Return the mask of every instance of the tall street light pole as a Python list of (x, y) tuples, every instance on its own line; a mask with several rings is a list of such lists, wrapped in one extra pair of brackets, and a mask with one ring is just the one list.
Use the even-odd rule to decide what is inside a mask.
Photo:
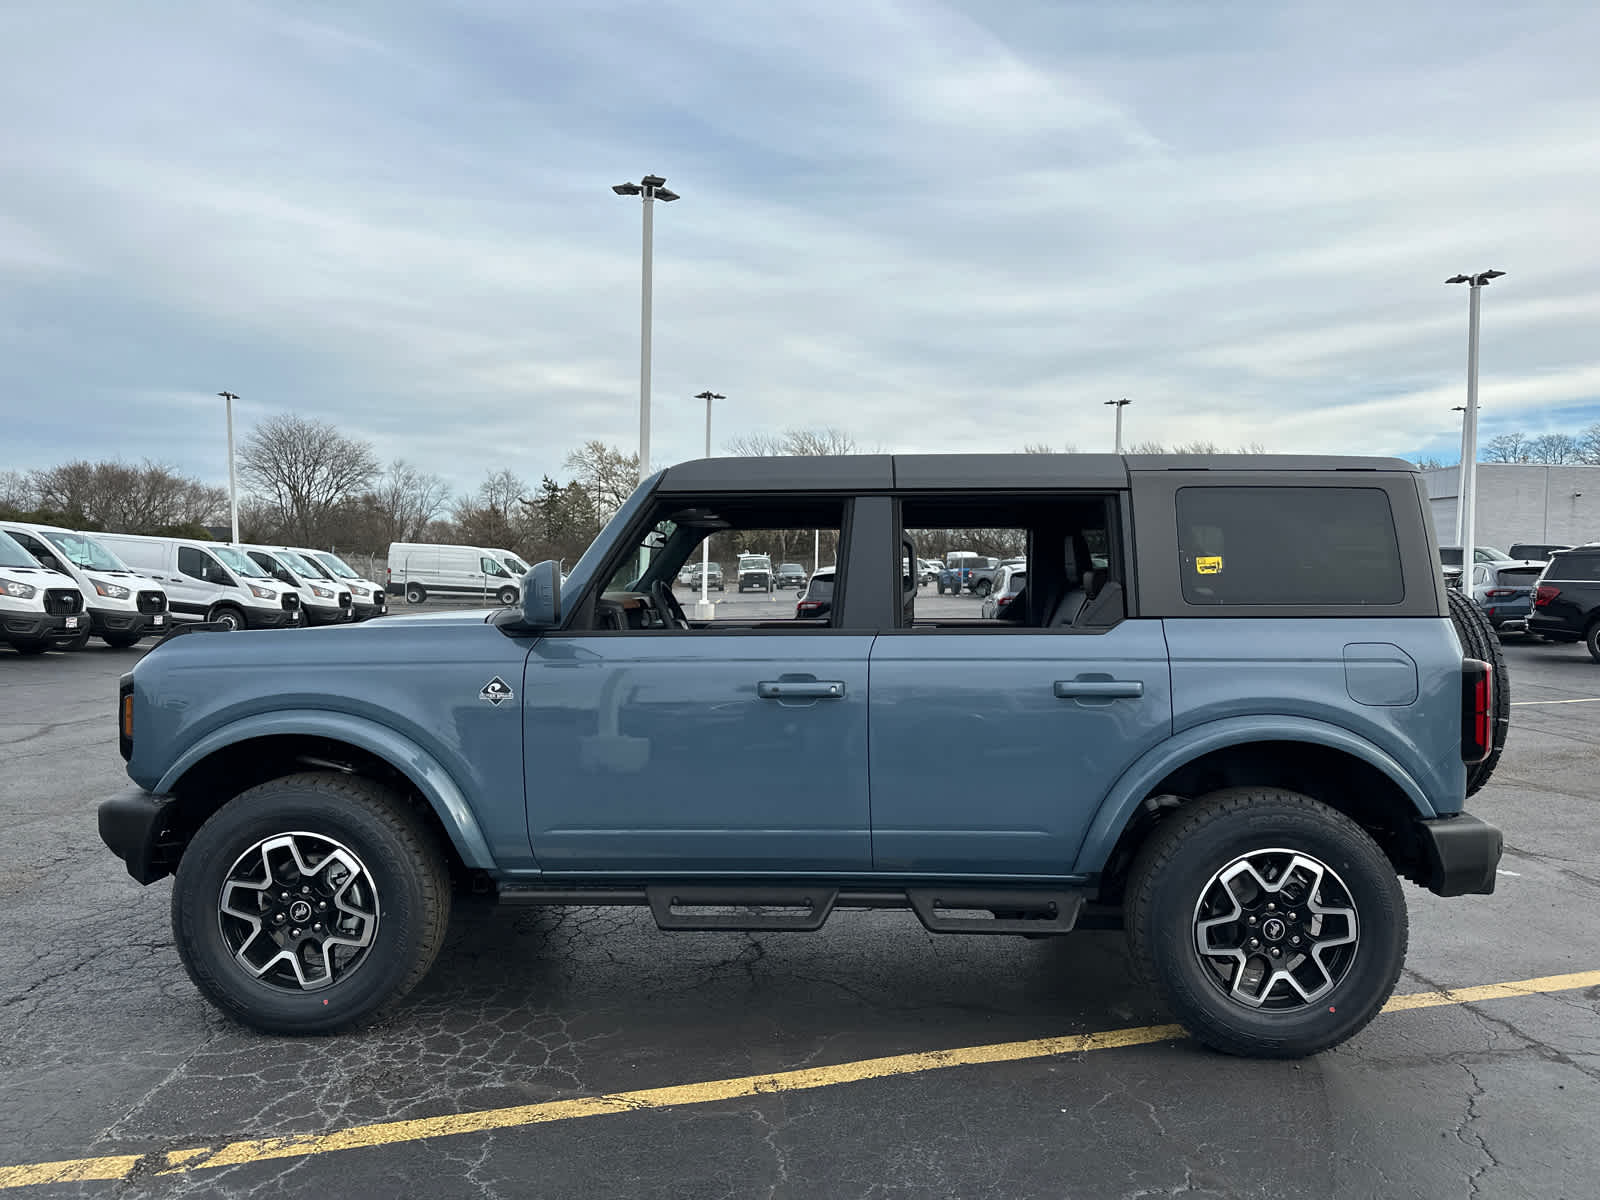
[(1463, 529), (1463, 519), (1465, 495), (1465, 475), (1467, 459), (1467, 429), (1465, 420), (1466, 406), (1453, 406), (1452, 411), (1463, 414), (1462, 422), (1460, 457), (1458, 467), (1458, 491), (1454, 530), (1454, 536), (1459, 542)]
[(1469, 317), (1468, 384), (1464, 420), (1461, 495), (1462, 518), (1458, 532), (1463, 550), (1463, 583), (1470, 587), (1471, 573), (1476, 561), (1475, 491), (1476, 479), (1478, 363), (1480, 290), (1506, 273), (1498, 270), (1488, 270), (1473, 275), (1459, 274), (1447, 280), (1451, 284), (1469, 284)]
[[(708, 582), (709, 554), (709, 533), (702, 543), (702, 563), (700, 604), (702, 608), (702, 619), (709, 617)], [(706, 390), (695, 397), (706, 401), (705, 456), (711, 458), (711, 421), (713, 400), (724, 400), (726, 396)]]
[(1107, 406), (1114, 406), (1116, 416), (1115, 425), (1115, 453), (1120, 455), (1122, 451), (1122, 436), (1123, 410), (1130, 402), (1127, 398), (1117, 400), (1111, 400), (1104, 402)]
[(665, 178), (657, 175), (644, 175), (639, 184), (629, 183), (614, 185), (612, 189), (617, 195), (642, 197), (643, 210), (641, 316), (640, 402), (639, 481), (647, 477), (650, 467), (650, 390), (653, 266), (653, 202), (658, 199), (669, 202), (679, 199), (679, 195), (665, 187)]
[(225, 390), (216, 394), (225, 399), (227, 416), (229, 491), (231, 519), (231, 542), (236, 545), (239, 541), (238, 512), (236, 489), (236, 478), (234, 456), (234, 440), (232, 411), (233, 401), (239, 398), (237, 394)]

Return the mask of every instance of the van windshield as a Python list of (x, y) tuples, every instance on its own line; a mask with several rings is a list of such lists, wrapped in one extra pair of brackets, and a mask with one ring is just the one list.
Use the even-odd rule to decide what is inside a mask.
[(531, 568), (518, 557), (512, 554), (503, 554), (501, 558), (504, 564), (511, 569), (513, 573), (520, 575), (526, 575)]
[(0, 568), (35, 568), (39, 565), (28, 552), (8, 534), (0, 530)]
[(42, 536), (59, 550), (71, 563), (81, 568), (108, 571), (129, 571), (128, 567), (113, 554), (91, 538), (81, 534), (69, 532), (42, 532)]
[(267, 572), (248, 556), (231, 546), (220, 545), (208, 547), (217, 558), (242, 576), (253, 578), (270, 578)]
[(357, 574), (337, 556), (329, 552), (319, 552), (314, 556), (318, 561), (326, 566), (337, 577), (347, 579), (354, 579), (358, 578)]
[(303, 557), (293, 551), (280, 549), (272, 552), (274, 557), (281, 563), (298, 575), (313, 579), (323, 577), (325, 573), (311, 564)]

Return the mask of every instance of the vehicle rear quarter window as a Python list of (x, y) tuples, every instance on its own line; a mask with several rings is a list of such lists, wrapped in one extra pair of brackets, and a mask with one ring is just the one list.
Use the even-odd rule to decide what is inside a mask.
[(1544, 572), (1543, 577), (1548, 580), (1583, 581), (1600, 581), (1600, 554), (1590, 553), (1563, 553), (1553, 556)]
[(1181, 487), (1176, 493), (1181, 589), (1186, 602), (1193, 605), (1394, 605), (1404, 601), (1404, 582), (1396, 529), (1387, 494), (1381, 488), (1262, 486)]

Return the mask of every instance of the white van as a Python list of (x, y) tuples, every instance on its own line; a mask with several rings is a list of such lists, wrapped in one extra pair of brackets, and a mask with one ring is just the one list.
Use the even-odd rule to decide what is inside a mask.
[(352, 620), (353, 599), (351, 592), (328, 579), (320, 568), (313, 566), (293, 550), (255, 545), (239, 544), (238, 548), (275, 579), (295, 589), (300, 599), (300, 607), (307, 625), (338, 624)]
[(130, 648), (146, 635), (164, 636), (170, 625), (167, 595), (158, 583), (137, 574), (96, 540), (96, 536), (50, 525), (0, 520), (0, 530), (10, 535), (42, 565), (72, 577), (87, 601), (88, 623), (78, 640), (81, 646), (92, 633), (114, 648)]
[(274, 579), (239, 548), (225, 544), (187, 539), (121, 534), (99, 534), (97, 538), (136, 571), (154, 578), (166, 590), (173, 617), (217, 622), (232, 630), (282, 627), (300, 624), (301, 615), (298, 591)]
[(88, 625), (84, 596), (71, 577), (40, 565), (26, 549), (7, 534), (0, 533), (0, 643), (10, 644), (19, 654), (32, 655), (42, 653), (53, 645), (74, 645)]
[(386, 614), (387, 609), (387, 595), (382, 586), (357, 574), (347, 563), (334, 553), (302, 547), (289, 547), (313, 566), (321, 567), (327, 576), (349, 590), (352, 596), (354, 620), (359, 621)]
[(392, 543), (389, 548), (387, 572), (387, 589), (390, 594), (404, 596), (408, 603), (421, 603), (431, 596), (465, 599), (477, 598), (510, 606), (520, 599), (520, 577), (515, 577), (493, 551), (479, 547), (455, 545)]

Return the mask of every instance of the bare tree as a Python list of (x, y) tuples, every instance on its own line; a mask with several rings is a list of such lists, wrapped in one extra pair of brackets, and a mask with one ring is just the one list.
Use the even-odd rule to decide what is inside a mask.
[(30, 476), (23, 472), (12, 470), (0, 472), (0, 507), (16, 511), (27, 511), (37, 507), (38, 495)]
[(287, 413), (262, 421), (246, 436), (239, 453), (240, 472), (244, 480), (277, 508), (286, 530), (302, 545), (320, 545), (331, 531), (330, 515), (343, 500), (367, 488), (379, 468), (371, 444), (344, 435), (328, 423)]
[(444, 511), (449, 501), (449, 487), (438, 475), (423, 472), (402, 459), (395, 459), (380, 475), (373, 489), (365, 498), (373, 517), (375, 540), (384, 543), (417, 541), (428, 524)]
[(1537, 463), (1555, 465), (1581, 461), (1582, 444), (1578, 438), (1564, 433), (1550, 433), (1531, 439), (1526, 447), (1528, 459)]
[(113, 532), (159, 533), (208, 523), (218, 516), (226, 500), (226, 491), (183, 476), (167, 466), (146, 462), (141, 467), (115, 461), (92, 462), (80, 460), (30, 474), (29, 479), (38, 507), (73, 525)]
[(1054, 447), (1047, 443), (1039, 442), (1025, 443), (1022, 453), (1030, 454), (1076, 453), (1076, 447), (1070, 443), (1065, 443), (1059, 448)]
[(1510, 463), (1527, 461), (1528, 440), (1522, 432), (1518, 431), (1498, 435), (1484, 444), (1479, 460), (1490, 462)]
[(636, 489), (638, 482), (638, 454), (627, 454), (598, 440), (592, 440), (566, 456), (563, 465), (587, 491), (599, 522), (607, 521)]
[(794, 427), (778, 435), (766, 434), (741, 435), (724, 444), (728, 452), (741, 457), (846, 455), (880, 452), (864, 450), (850, 433), (834, 427), (815, 429)]

